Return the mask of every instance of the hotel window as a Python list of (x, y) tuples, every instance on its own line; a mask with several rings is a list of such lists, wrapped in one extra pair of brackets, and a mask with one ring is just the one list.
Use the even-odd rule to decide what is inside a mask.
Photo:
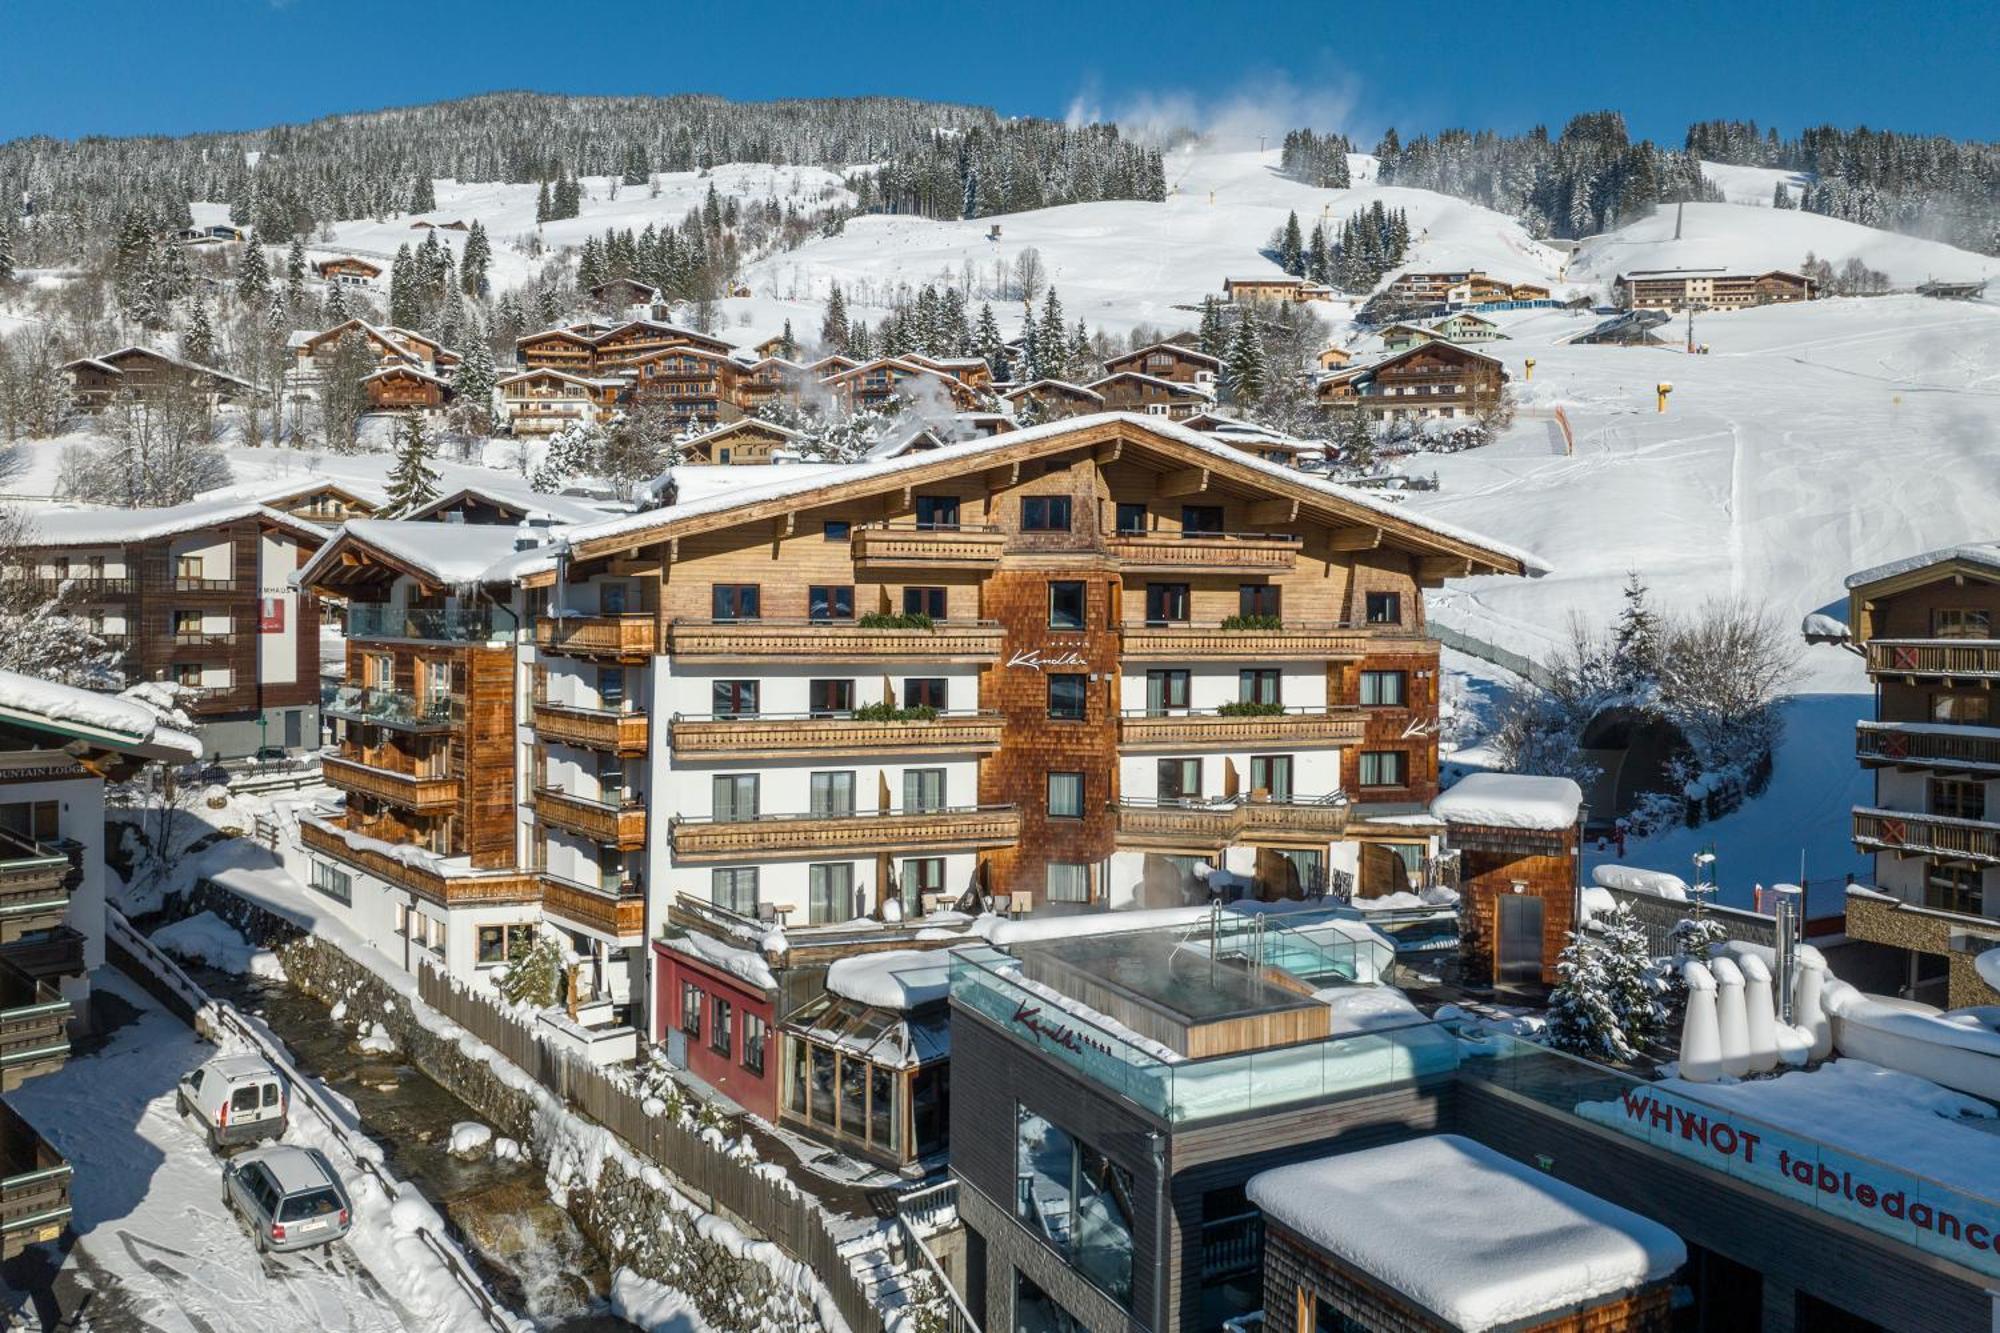
[(818, 718), (840, 717), (851, 713), (853, 709), (854, 680), (848, 679), (815, 679), (809, 681), (809, 710), (812, 716)]
[(847, 921), (857, 914), (853, 891), (853, 864), (848, 862), (809, 865), (809, 924), (831, 924)]
[(1080, 581), (1054, 581), (1049, 584), (1049, 609), (1048, 624), (1051, 629), (1068, 630), (1081, 630), (1085, 628), (1086, 606), (1085, 584)]
[(1293, 757), (1289, 755), (1276, 755), (1256, 756), (1250, 757), (1250, 785), (1253, 791), (1262, 791), (1275, 801), (1289, 801), (1293, 795)]
[(1266, 705), (1281, 705), (1281, 672), (1274, 668), (1239, 669), (1239, 702)]
[(1121, 503), (1116, 506), (1116, 531), (1122, 535), (1131, 535), (1142, 534), (1147, 530), (1148, 510), (1145, 503)]
[(733, 1036), (732, 1007), (730, 1002), (718, 996), (710, 996), (711, 1007), (709, 1045), (712, 1050), (726, 1057), (733, 1054)]
[(1184, 536), (1195, 536), (1219, 534), (1224, 531), (1223, 509), (1219, 506), (1183, 505), (1181, 528)]
[(199, 555), (181, 555), (176, 558), (176, 576), (177, 580), (199, 581), (204, 574), (202, 559)]
[(946, 807), (946, 770), (942, 768), (907, 769), (903, 775), (903, 810), (927, 812), (940, 810)]
[(1367, 624), (1400, 624), (1402, 620), (1400, 592), (1368, 592), (1365, 596), (1365, 611)]
[(1363, 706), (1386, 707), (1405, 707), (1407, 700), (1407, 674), (1400, 671), (1363, 671), (1360, 675), (1360, 702)]
[(1047, 808), (1049, 816), (1059, 818), (1082, 818), (1084, 814), (1084, 775), (1079, 772), (1052, 772), (1047, 775)]
[(1984, 724), (1990, 719), (1990, 703), (1986, 693), (1972, 694), (1933, 693), (1930, 697), (1930, 717), (1933, 722)]
[(1086, 903), (1090, 902), (1089, 865), (1080, 863), (1051, 862), (1046, 866), (1045, 897), (1049, 902)]
[(1924, 905), (1932, 909), (1976, 916), (1984, 915), (1984, 899), (1981, 870), (1971, 866), (1955, 866), (1932, 862), (1926, 866), (1924, 889)]
[(1991, 639), (1991, 617), (1988, 611), (1971, 608), (1946, 608), (1933, 611), (1933, 638)]
[(1281, 614), (1281, 589), (1278, 585), (1260, 584), (1239, 585), (1239, 615), (1246, 617), (1256, 616), (1278, 618)]
[(683, 1033), (692, 1038), (698, 1039), (702, 1030), (703, 991), (693, 983), (683, 980), (681, 986), (680, 1026)]
[(1128, 1310), (1133, 1296), (1133, 1224), (1128, 1209), (1135, 1194), (1131, 1174), (1050, 1121), (1017, 1105), (1017, 1216), (1084, 1277)]
[(1408, 756), (1403, 751), (1363, 751), (1359, 757), (1359, 784), (1364, 787), (1398, 787), (1406, 785)]
[(187, 663), (176, 666), (176, 683), (184, 687), (199, 688), (203, 686), (203, 668), (198, 664)]
[(1088, 1326), (1073, 1315), (1027, 1276), (1016, 1271), (1015, 1276), (1015, 1327), (1018, 1333), (1087, 1333)]
[(1164, 758), (1156, 761), (1157, 799), (1163, 803), (1183, 802), (1200, 799), (1202, 790), (1202, 761), (1198, 758)]
[(315, 859), (310, 862), (310, 887), (343, 904), (352, 904), (351, 877), (346, 872), (328, 863)]
[(855, 774), (853, 770), (813, 772), (809, 776), (810, 815), (820, 818), (852, 816), (855, 809)]
[(599, 610), (606, 615), (623, 615), (628, 610), (629, 592), (626, 584), (614, 582), (600, 585), (599, 592)]
[(478, 965), (495, 965), (504, 963), (532, 945), (536, 929), (532, 923), (479, 926), (476, 938), (476, 956)]
[(1033, 496), (1022, 499), (1022, 527), (1025, 532), (1068, 532), (1071, 527), (1071, 498), (1066, 496)]
[(920, 615), (929, 617), (932, 621), (943, 621), (946, 617), (947, 598), (945, 587), (906, 587), (903, 591), (903, 611), (905, 615)]
[(755, 680), (717, 680), (712, 683), (712, 712), (717, 718), (755, 717), (759, 710), (758, 700), (759, 682)]
[(758, 868), (754, 867), (718, 868), (711, 874), (711, 900), (717, 906), (742, 916), (757, 917), (759, 908)]
[(826, 520), (823, 524), (823, 540), (830, 542), (844, 542), (849, 540), (851, 535), (851, 523), (846, 520)]
[(1189, 618), (1189, 585), (1184, 583), (1149, 583), (1146, 588), (1146, 621), (1150, 624), (1163, 624), (1171, 622), (1186, 622)]
[(902, 896), (905, 907), (913, 909), (920, 905), (925, 895), (937, 895), (945, 892), (945, 859), (940, 857), (906, 859), (903, 863)]
[(765, 1046), (767, 1041), (768, 1025), (760, 1015), (745, 1010), (742, 1025), (743, 1030), (741, 1064), (746, 1071), (761, 1077), (764, 1071)]
[(1930, 813), (1951, 818), (1974, 820), (1984, 820), (1986, 812), (1985, 790), (1982, 782), (1957, 779), (1933, 778), (1929, 783)]
[(903, 684), (903, 707), (907, 709), (918, 708), (932, 708), (941, 711), (945, 710), (947, 697), (947, 682), (945, 678), (906, 678)]
[(1185, 669), (1149, 669), (1146, 676), (1147, 686), (1147, 714), (1155, 716), (1163, 715), (1173, 710), (1187, 709), (1190, 705), (1190, 672)]
[(753, 821), (759, 815), (759, 775), (753, 774), (721, 774), (712, 776), (712, 810), (714, 823)]
[(925, 530), (952, 530), (960, 527), (960, 502), (957, 497), (941, 496), (918, 496), (915, 500), (916, 520), (917, 528)]
[(1069, 720), (1085, 720), (1087, 676), (1076, 674), (1056, 674), (1048, 676), (1048, 716), (1054, 719)]
[(177, 638), (188, 639), (201, 637), (203, 627), (203, 614), (197, 610), (175, 610), (174, 615), (174, 632)]
[[(625, 673), (623, 668), (613, 667), (599, 668), (597, 675), (597, 691), (601, 707), (608, 709), (618, 709), (625, 702)], [(445, 687), (440, 683), (433, 683), (433, 692), (442, 693)]]
[(712, 619), (719, 621), (756, 620), (760, 615), (760, 590), (757, 584), (715, 584), (712, 590)]
[(854, 619), (854, 589), (852, 585), (814, 585), (809, 588), (809, 618), (816, 622)]

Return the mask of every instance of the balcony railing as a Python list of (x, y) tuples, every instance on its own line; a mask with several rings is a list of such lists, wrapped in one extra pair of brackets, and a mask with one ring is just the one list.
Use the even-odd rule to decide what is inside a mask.
[(645, 896), (637, 884), (625, 883), (614, 889), (596, 887), (543, 871), (540, 876), (543, 887), (543, 910), (547, 915), (623, 940), (637, 941), (644, 936)]
[(66, 576), (34, 575), (29, 580), (37, 592), (46, 597), (54, 597), (63, 593), (86, 600), (94, 600), (128, 596), (135, 591), (135, 581), (128, 576), (114, 577), (72, 573)]
[(2000, 775), (2000, 729), (1942, 724), (1887, 724), (1864, 721), (1857, 723), (1856, 758), (1865, 765), (1887, 764), (1911, 768), (1953, 770)]
[(542, 890), (534, 874), (514, 871), (475, 871), (450, 863), (463, 858), (448, 858), (413, 845), (389, 844), (361, 834), (351, 834), (337, 821), (301, 817), (300, 844), (442, 906), (538, 902)]
[(614, 845), (623, 850), (644, 849), (646, 837), (647, 808), (637, 801), (614, 803), (573, 795), (556, 786), (538, 785), (535, 790), (534, 808), (537, 819), (544, 824), (578, 834), (603, 845)]
[(630, 613), (614, 615), (581, 615), (545, 616), (535, 621), (535, 642), (539, 650), (577, 656), (641, 659), (653, 656), (657, 649), (657, 619), (650, 613)]
[(461, 697), (445, 691), (420, 695), (405, 691), (367, 687), (343, 686), (322, 710), (326, 716), (413, 733), (447, 731), (464, 718), (464, 703)]
[(1218, 624), (1171, 623), (1129, 623), (1122, 627), (1122, 655), (1128, 659), (1174, 660), (1193, 659), (1292, 660), (1359, 659), (1372, 653), (1436, 652), (1435, 641), (1410, 633), (1399, 626), (1286, 624), (1280, 629), (1227, 629)]
[(346, 636), (351, 639), (379, 638), (433, 642), (481, 643), (513, 634), (512, 614), (503, 608), (482, 605), (456, 608), (404, 608), (387, 604), (351, 602), (346, 611)]
[(238, 635), (231, 631), (175, 631), (171, 637), (171, 645), (176, 649), (204, 649), (233, 647), (238, 642)]
[(178, 593), (232, 593), (238, 590), (239, 584), (235, 578), (213, 578), (176, 575), (173, 579), (173, 590)]
[(1974, 679), (2000, 677), (2000, 640), (1946, 639), (1873, 639), (1866, 644), (1868, 669), (1871, 674)]
[(0, 1258), (13, 1259), (32, 1244), (59, 1239), (69, 1219), (71, 1168), (62, 1156), (10, 1107), (0, 1102)]
[(682, 862), (793, 856), (835, 851), (873, 852), (937, 847), (970, 848), (1011, 845), (1019, 836), (1019, 809), (1012, 804), (915, 810), (858, 811), (835, 814), (764, 814), (724, 820), (702, 817), (681, 817), (670, 822), (669, 835), (674, 858)]
[(539, 702), (533, 706), (532, 721), (538, 738), (593, 750), (636, 756), (647, 753), (649, 738), (649, 718), (645, 713), (580, 707)]
[(12, 943), (26, 935), (60, 926), (66, 917), (72, 890), (80, 877), (77, 860), (82, 850), (75, 844), (62, 845), (38, 843), (15, 834), (0, 831), (0, 879), (0, 943)]
[(1255, 799), (1244, 797), (1186, 800), (1123, 798), (1116, 807), (1119, 845), (1144, 847), (1199, 846), (1216, 850), (1243, 840), (1321, 842), (1340, 836), (1346, 828), (1350, 806), (1344, 793), (1338, 792), (1326, 796)]
[(750, 759), (819, 754), (876, 754), (926, 751), (984, 752), (999, 749), (1003, 720), (997, 711), (943, 712), (924, 709), (911, 717), (881, 720), (836, 714), (767, 714), (728, 716), (675, 715), (670, 723), (670, 742), (675, 756)]
[(1281, 572), (1293, 570), (1302, 543), (1296, 536), (1285, 534), (1190, 533), (1119, 533), (1108, 538), (1109, 551), (1128, 572), (1214, 571)]
[(1976, 860), (1989, 864), (2000, 864), (2000, 824), (1936, 815), (1857, 807), (1853, 813), (1853, 839), (1861, 848)]
[(446, 775), (425, 777), (368, 765), (356, 759), (336, 754), (328, 754), (322, 757), (322, 774), (328, 784), (342, 790), (357, 793), (419, 814), (446, 813), (457, 808), (462, 793), (459, 779)]
[(854, 529), (851, 540), (852, 557), (857, 566), (897, 566), (913, 568), (943, 568), (984, 569), (996, 566), (1007, 538), (999, 528), (987, 525), (923, 526), (905, 523), (880, 523)]
[(669, 651), (677, 657), (723, 661), (756, 661), (772, 659), (871, 660), (878, 658), (908, 658), (936, 662), (980, 662), (998, 659), (1004, 633), (996, 621), (936, 621), (927, 627), (899, 628), (861, 625), (853, 621), (761, 620), (747, 621), (674, 621), (669, 630)]
[(55, 984), (0, 961), (0, 1089), (11, 1090), (27, 1078), (59, 1068), (69, 1057), (67, 1025), (72, 1008)]
[(1365, 732), (1365, 711), (1357, 707), (1305, 707), (1268, 713), (1236, 713), (1217, 710), (1127, 711), (1119, 718), (1119, 748), (1136, 751), (1277, 744), (1298, 745), (1342, 745), (1360, 742)]

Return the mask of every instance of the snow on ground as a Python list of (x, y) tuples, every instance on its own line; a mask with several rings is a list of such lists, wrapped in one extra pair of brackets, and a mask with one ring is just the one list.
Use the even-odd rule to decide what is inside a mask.
[(1785, 183), (1794, 203), (1798, 201), (1800, 192), (1813, 178), (1811, 174), (1779, 168), (1769, 168), (1712, 162), (1704, 160), (1701, 164), (1703, 176), (1721, 189), (1728, 203), (1757, 207), (1772, 207), (1776, 184)]
[(690, 1300), (680, 1291), (639, 1275), (629, 1269), (621, 1268), (614, 1273), (611, 1294), (612, 1308), (617, 1315), (647, 1333), (709, 1333), (710, 1327)]
[(273, 952), (252, 947), (237, 929), (222, 920), (211, 910), (160, 927), (151, 938), (158, 947), (176, 958), (204, 963), (223, 971), (278, 980), (284, 979), (284, 968)]
[(174, 1091), (178, 1078), (216, 1052), (120, 973), (106, 969), (93, 975), (93, 986), (140, 1011), (135, 1020), (112, 1033), (106, 1045), (9, 1094), (11, 1104), (76, 1167), (72, 1188), (74, 1242), (95, 1279), (111, 1284), (92, 1296), (92, 1318), (112, 1322), (120, 1312), (164, 1333), (262, 1333), (279, 1324), (335, 1333), (376, 1333), (440, 1325), (405, 1319), (392, 1297), (346, 1248), (259, 1257), (244, 1226), (221, 1203), (220, 1164), (193, 1123), (177, 1114)]

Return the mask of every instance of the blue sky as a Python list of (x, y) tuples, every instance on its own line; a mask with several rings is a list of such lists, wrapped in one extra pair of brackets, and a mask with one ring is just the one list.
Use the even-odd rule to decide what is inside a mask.
[(2000, 63), (2000, 11), (1989, 3), (1655, 3), (1357, 4), (1271, 0), (1251, 6), (1150, 0), (1146, 3), (812, 4), (514, 0), (193, 0), (94, 0), (37, 6), (0, 0), (7, 78), (0, 81), (0, 136), (165, 133), (242, 128), (507, 88), (584, 93), (712, 92), (736, 99), (888, 93), (992, 105), (1006, 113), (1061, 116), (1075, 107), (1118, 118), (1213, 118), (1243, 133), (1309, 121), (1372, 141), (1390, 123), (1404, 132), (1463, 124), (1517, 130), (1602, 106), (1623, 109), (1636, 133), (1678, 143), (1689, 119), (1728, 115), (1793, 129), (1829, 121), (2000, 140), (2000, 105), (1989, 84)]

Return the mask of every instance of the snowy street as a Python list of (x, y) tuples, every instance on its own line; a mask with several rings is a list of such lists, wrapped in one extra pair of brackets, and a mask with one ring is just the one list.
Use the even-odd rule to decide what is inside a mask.
[(330, 1333), (370, 1333), (411, 1327), (391, 1297), (341, 1243), (328, 1251), (262, 1257), (241, 1223), (221, 1203), (221, 1166), (198, 1129), (175, 1111), (174, 1087), (179, 1077), (215, 1051), (123, 974), (107, 968), (92, 976), (101, 1014), (116, 1027), (103, 1045), (10, 1095), (15, 1106), (73, 1165), (74, 1248), (50, 1292), (37, 1293), (33, 1307), (45, 1327), (87, 1327), (100, 1333), (155, 1329), (178, 1333), (260, 1333), (283, 1324)]

